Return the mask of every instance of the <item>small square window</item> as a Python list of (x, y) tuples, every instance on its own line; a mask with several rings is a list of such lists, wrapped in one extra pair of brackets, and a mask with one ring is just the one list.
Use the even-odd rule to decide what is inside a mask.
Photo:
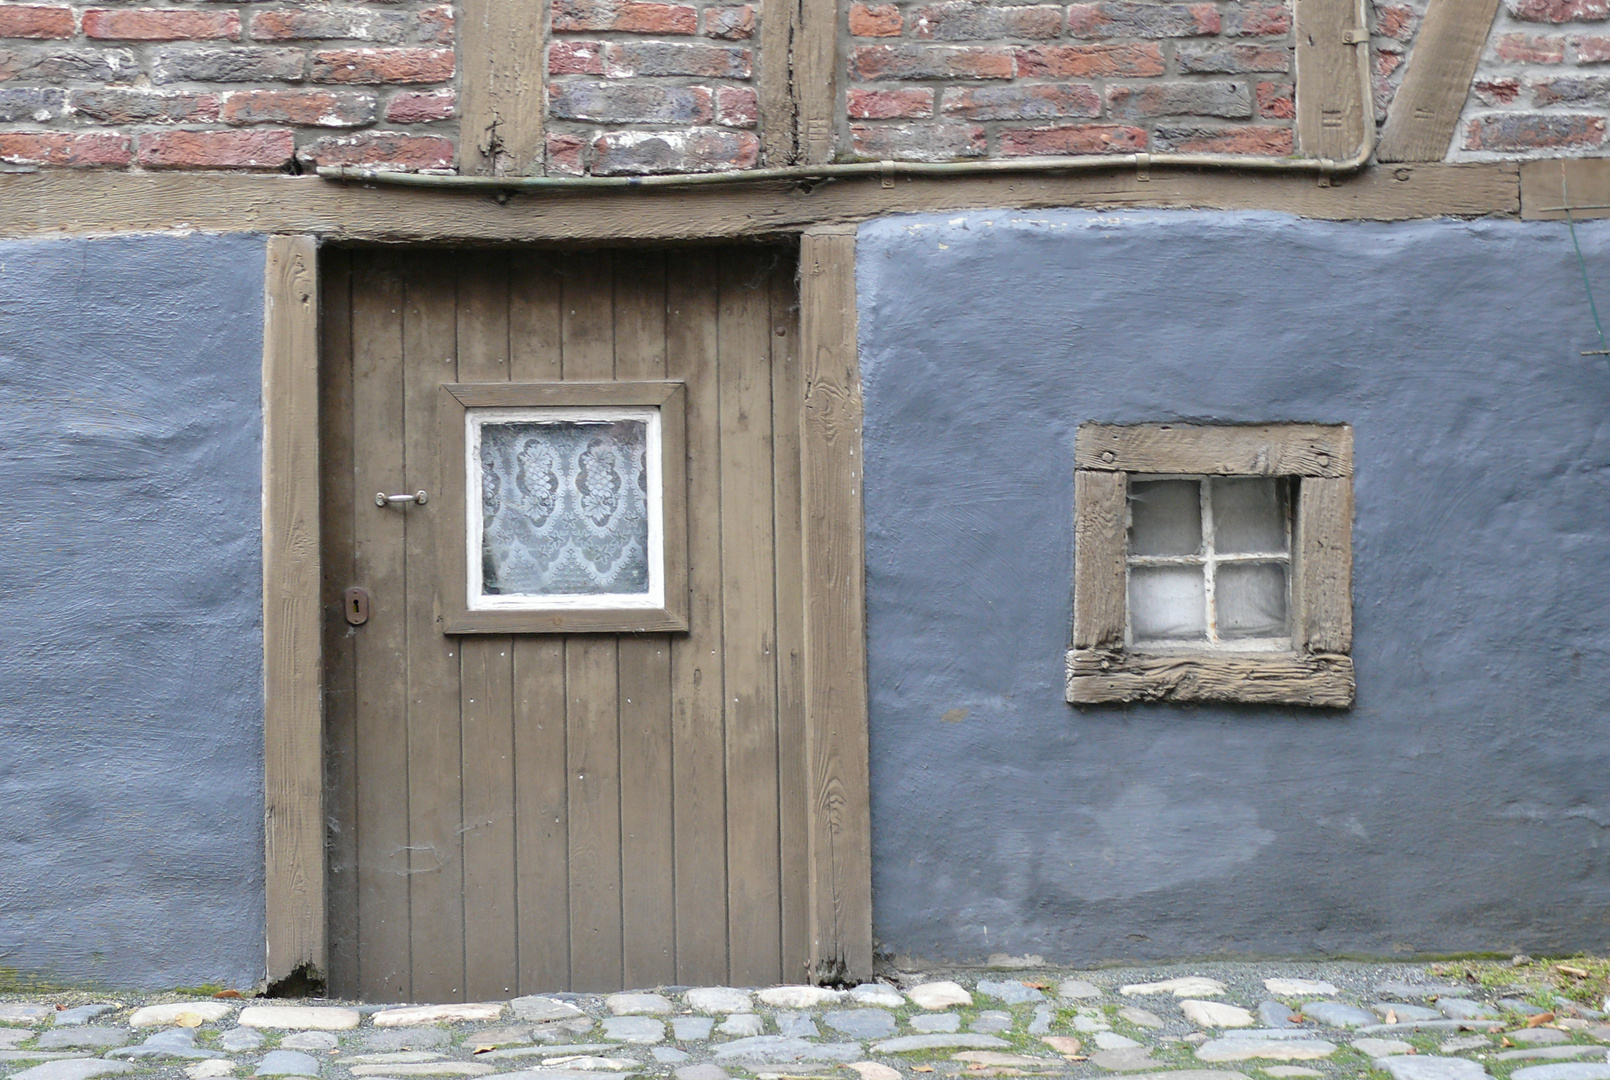
[(1288, 425), (1243, 426), (1084, 424), (1076, 442), (1074, 642), (1067, 656), (1070, 703), (1151, 700), (1222, 700), (1344, 706), (1352, 703), (1351, 596), (1352, 436), (1348, 426)]

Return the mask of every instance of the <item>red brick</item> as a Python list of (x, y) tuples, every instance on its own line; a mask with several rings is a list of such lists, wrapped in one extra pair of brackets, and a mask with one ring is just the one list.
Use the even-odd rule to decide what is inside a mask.
[(131, 50), (111, 48), (78, 48), (67, 46), (35, 46), (0, 49), (0, 82), (26, 79), (44, 83), (57, 83), (70, 81), (102, 83), (129, 79), (138, 68), (136, 58)]
[(257, 13), (251, 20), (251, 33), (255, 40), (362, 40), (395, 43), (403, 41), (406, 35), (405, 15), (345, 9), (290, 9)]
[(706, 8), (704, 15), (704, 35), (709, 37), (727, 40), (745, 40), (752, 37), (754, 28), (754, 7), (746, 4)]
[(568, 80), (550, 85), (548, 100), (550, 114), (558, 119), (604, 123), (670, 125), (707, 124), (715, 118), (714, 93), (707, 87), (669, 85), (643, 81)]
[(0, 38), (61, 39), (72, 37), (75, 31), (73, 13), (70, 8), (62, 7), (22, 5), (0, 5)]
[(850, 89), (848, 93), (848, 116), (853, 119), (925, 118), (933, 115), (935, 92), (930, 88), (911, 88), (913, 89), (879, 90)]
[(454, 72), (454, 52), (450, 50), (415, 48), (323, 50), (313, 54), (311, 79), (315, 82), (357, 84), (413, 84), (446, 82), (452, 79)]
[(851, 5), (849, 16), (849, 29), (853, 37), (877, 37), (900, 36), (903, 22), (899, 9), (895, 4), (868, 5), (856, 3)]
[(1293, 130), (1287, 127), (1243, 126), (1218, 129), (1183, 129), (1159, 127), (1153, 134), (1153, 151), (1169, 153), (1210, 153), (1261, 156), (1286, 156), (1292, 154), (1294, 149)]
[(1375, 33), (1380, 36), (1407, 43), (1414, 36), (1418, 23), (1418, 14), (1410, 7), (1399, 5), (1377, 5), (1376, 10), (1376, 22)]
[(1125, 84), (1109, 85), (1107, 89), (1108, 116), (1115, 119), (1135, 119), (1171, 116), (1205, 116), (1229, 118), (1251, 117), (1253, 109), (1250, 89), (1244, 82), (1200, 81), (1171, 81), (1129, 85)]
[(141, 134), (139, 146), (139, 163), (148, 168), (229, 168), (278, 169), (291, 159), (295, 150), (292, 132), (285, 130), (245, 131), (178, 131)]
[(1061, 36), (1063, 8), (1051, 5), (1003, 6), (982, 5), (970, 0), (947, 0), (917, 9), (913, 14), (914, 37), (927, 40), (966, 41), (986, 41), (1004, 38), (1039, 40), (1052, 39)]
[(1610, 0), (1515, 0), (1511, 5), (1512, 14), (1520, 20), (1532, 22), (1560, 23), (1576, 21), (1595, 21), (1610, 18)]
[(1153, 44), (1118, 44), (1106, 45), (1040, 46), (1018, 49), (1016, 55), (1018, 72), (1021, 77), (1148, 77), (1164, 74), (1165, 68), (1161, 47)]
[(555, 0), (552, 11), (552, 29), (557, 32), (604, 31), (653, 34), (693, 35), (697, 27), (696, 9), (692, 6), (660, 3), (638, 2), (634, 0)]
[(759, 140), (750, 132), (696, 127), (667, 131), (625, 131), (607, 132), (594, 140), (592, 172), (599, 175), (724, 171), (752, 167), (759, 160)]
[(1610, 75), (1588, 75), (1573, 77), (1555, 77), (1533, 81), (1531, 86), (1534, 106), (1541, 107), (1560, 104), (1581, 107), (1610, 107)]
[(420, 123), (451, 119), (456, 113), (456, 95), (453, 90), (426, 92), (401, 92), (392, 97), (385, 110), (385, 120), (394, 123)]
[(1176, 50), (1176, 62), (1178, 71), (1185, 74), (1210, 73), (1228, 74), (1276, 72), (1288, 72), (1291, 66), (1291, 50), (1285, 45), (1227, 44), (1216, 43), (1195, 45), (1181, 43)]
[(1499, 36), (1495, 43), (1495, 52), (1499, 59), (1510, 62), (1521, 63), (1558, 64), (1564, 62), (1565, 38), (1522, 34), (1505, 34)]
[(29, 132), (0, 132), (0, 161), (16, 164), (37, 164), (72, 167), (125, 166), (131, 161), (130, 140), (126, 134), (109, 132), (90, 132), (80, 133), (51, 131)]
[(860, 80), (895, 79), (1011, 79), (1015, 70), (1013, 51), (1005, 48), (920, 46), (916, 45), (875, 45), (854, 47), (848, 66), (853, 78)]
[(752, 71), (751, 53), (747, 48), (701, 43), (642, 42), (619, 42), (607, 44), (605, 56), (606, 74), (613, 78), (668, 76), (747, 79)]
[(716, 93), (717, 111), (717, 123), (724, 126), (740, 128), (752, 128), (758, 124), (758, 99), (755, 91), (747, 87), (724, 86), (718, 88)]
[(1068, 8), (1068, 32), (1075, 37), (1093, 39), (1132, 38), (1165, 38), (1218, 35), (1223, 27), (1218, 8), (1213, 3), (1172, 4), (1111, 0), (1109, 2), (1074, 4)]
[(1230, 36), (1254, 37), (1285, 36), (1290, 32), (1292, 23), (1290, 9), (1283, 5), (1265, 6), (1232, 7), (1225, 15), (1224, 32)]
[(333, 136), (322, 138), (298, 151), (298, 159), (321, 165), (344, 165), (382, 168), (390, 170), (413, 171), (424, 169), (443, 169), (452, 167), (456, 151), (453, 141), (445, 137), (391, 132), (367, 132), (353, 136)]
[(1521, 88), (1520, 79), (1513, 77), (1499, 77), (1501, 78), (1477, 79), (1472, 83), (1472, 92), (1480, 103), (1491, 107), (1509, 105), (1518, 99)]
[(586, 144), (584, 139), (574, 135), (550, 132), (546, 135), (547, 163), (547, 172), (551, 175), (581, 175), (585, 172), (581, 154)]
[(72, 96), (73, 112), (102, 124), (199, 123), (217, 122), (220, 114), (220, 98), (217, 94), (167, 93), (131, 89), (102, 87), (74, 90)]
[(84, 12), (82, 19), (83, 32), (90, 39), (145, 41), (208, 40), (240, 40), (241, 24), (238, 14), (230, 12), (136, 9), (115, 10), (93, 9)]
[(425, 43), (449, 45), (455, 41), (455, 18), (453, 8), (449, 5), (438, 5), (419, 12), (417, 16), (417, 28), (416, 32), (418, 40)]
[(999, 120), (1035, 121), (1069, 117), (1097, 117), (1101, 115), (1101, 97), (1093, 86), (1082, 84), (1014, 84), (949, 89), (944, 92), (942, 111), (945, 115), (978, 121)]
[(1001, 130), (999, 137), (1000, 153), (1004, 156), (1052, 156), (1076, 154), (1132, 153), (1146, 151), (1147, 134), (1142, 128), (1114, 125), (1072, 125), (1064, 126)]
[(376, 104), (372, 95), (313, 90), (262, 89), (233, 92), (223, 95), (221, 118), (228, 124), (285, 124), (302, 126), (351, 127), (372, 123), (376, 117)]
[(1465, 148), (1470, 150), (1519, 151), (1554, 148), (1598, 147), (1605, 143), (1606, 120), (1603, 115), (1565, 115), (1521, 113), (1482, 117), (1473, 120), (1466, 129)]
[(945, 161), (961, 158), (977, 158), (987, 155), (987, 141), (985, 129), (979, 125), (962, 123), (936, 123), (932, 124), (870, 125), (851, 125), (852, 151), (861, 157), (898, 160)]
[(1261, 82), (1255, 88), (1255, 100), (1257, 112), (1260, 117), (1275, 119), (1293, 119), (1295, 115), (1294, 88), (1291, 83)]
[(558, 40), (549, 46), (548, 69), (550, 75), (602, 75), (604, 71), (603, 44), (596, 41)]
[(1610, 62), (1610, 37), (1592, 36), (1577, 36), (1570, 39), (1578, 63), (1585, 64)]

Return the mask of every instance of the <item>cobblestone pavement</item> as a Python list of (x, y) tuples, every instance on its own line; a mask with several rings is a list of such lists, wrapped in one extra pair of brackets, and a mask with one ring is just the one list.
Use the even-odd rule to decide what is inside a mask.
[(673, 987), (610, 995), (556, 994), (474, 1004), (394, 1006), (161, 995), (41, 994), (0, 998), (0, 1074), (12, 1080), (81, 1080), (127, 1074), (133, 1080), (283, 1077), (359, 1080), (477, 1077), (486, 1080), (917, 1080), (980, 1076), (1215, 1080), (1363, 1077), (1421, 1080), (1610, 1080), (1610, 1023), (1602, 1013), (1556, 996), (1541, 983), (1453, 980), (1422, 965), (1212, 963), (1139, 969), (896, 972), (848, 991), (796, 986), (750, 989)]

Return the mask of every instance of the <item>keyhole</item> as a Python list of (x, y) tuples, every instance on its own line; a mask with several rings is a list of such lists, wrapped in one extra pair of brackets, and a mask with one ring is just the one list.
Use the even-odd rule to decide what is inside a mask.
[(364, 588), (353, 586), (344, 591), (344, 613), (346, 621), (351, 625), (356, 626), (363, 625), (369, 617), (369, 596)]

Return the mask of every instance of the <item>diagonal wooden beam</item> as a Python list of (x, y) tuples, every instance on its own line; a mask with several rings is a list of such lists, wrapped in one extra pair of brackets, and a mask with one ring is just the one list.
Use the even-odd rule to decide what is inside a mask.
[(1499, 0), (1431, 0), (1409, 58), (1403, 81), (1389, 111), (1376, 154), (1381, 162), (1440, 161), (1446, 156), (1497, 10)]

